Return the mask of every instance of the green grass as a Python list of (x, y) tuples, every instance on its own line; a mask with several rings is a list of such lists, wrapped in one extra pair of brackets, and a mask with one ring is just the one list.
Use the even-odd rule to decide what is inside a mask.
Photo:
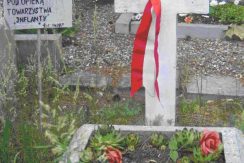
[(3, 162), (10, 162), (10, 156), (11, 158), (10, 149), (10, 143), (11, 135), (12, 123), (8, 120), (7, 120), (4, 125), (3, 127), (3, 131), (1, 136), (0, 139), (0, 160)]
[(183, 100), (181, 101), (178, 109), (177, 118), (177, 125), (186, 126), (213, 126), (226, 127), (228, 126), (233, 127), (237, 127), (242, 130), (243, 119), (244, 105), (243, 101), (236, 99), (220, 99), (218, 100), (208, 101), (204, 103), (204, 104), (200, 106), (199, 102), (196, 100), (190, 101), (192, 100)]
[(106, 124), (129, 124), (139, 117), (141, 118), (142, 111), (143, 109), (142, 108), (143, 106), (135, 102), (131, 101), (123, 101), (125, 102), (114, 103), (108, 106), (106, 106), (98, 110), (93, 111), (91, 118), (91, 123)]
[(213, 6), (215, 7), (210, 7), (210, 16), (214, 17), (215, 18), (221, 22), (221, 23), (226, 24), (240, 24), (244, 23), (244, 6), (240, 5), (236, 5), (232, 3), (228, 3), (224, 5)]
[(0, 136), (0, 162), (23, 162), (27, 163), (40, 162), (51, 162), (52, 155), (50, 153), (49, 149), (39, 149), (37, 148), (38, 144), (43, 146), (48, 144), (48, 142), (39, 130), (32, 124), (28, 124), (23, 122), (20, 124), (14, 124), (8, 120), (6, 120), (4, 126), (3, 130)]
[[(78, 85), (74, 90), (66, 86), (62, 86), (58, 81), (58, 77), (51, 65), (47, 64), (44, 68), (42, 76), (43, 92), (43, 104), (48, 105), (50, 109), (47, 111), (43, 106), (42, 123), (42, 132), (40, 126), (40, 117), (38, 108), (38, 100), (36, 72), (34, 67), (27, 67), (19, 69), (18, 76), (15, 89), (16, 103), (12, 103), (11, 108), (7, 107), (4, 110), (12, 113), (7, 115), (16, 115), (12, 122), (8, 118), (12, 116), (6, 116), (4, 125), (0, 122), (0, 162), (55, 162), (62, 154), (68, 146), (74, 130), (86, 123), (98, 123), (105, 124), (109, 123), (114, 124), (130, 124), (142, 114), (142, 106), (135, 102), (126, 100), (119, 102), (112, 102), (113, 95), (108, 91), (104, 91), (96, 89), (81, 90)], [(88, 106), (91, 115), (87, 115), (84, 111), (84, 105)], [(103, 92), (103, 96), (98, 96), (97, 92)], [(69, 126), (73, 123), (72, 127)]]

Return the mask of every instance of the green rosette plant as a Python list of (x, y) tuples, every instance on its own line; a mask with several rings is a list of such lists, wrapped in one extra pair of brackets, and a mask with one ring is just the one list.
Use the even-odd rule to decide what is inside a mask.
[(124, 142), (125, 142), (125, 146), (127, 147), (127, 150), (132, 152), (135, 151), (137, 145), (139, 144), (140, 140), (139, 136), (136, 134), (131, 133), (127, 135)]
[(156, 133), (153, 133), (150, 138), (150, 142), (154, 147), (159, 148), (159, 149), (164, 151), (165, 150), (167, 145), (167, 141), (164, 136), (164, 135)]

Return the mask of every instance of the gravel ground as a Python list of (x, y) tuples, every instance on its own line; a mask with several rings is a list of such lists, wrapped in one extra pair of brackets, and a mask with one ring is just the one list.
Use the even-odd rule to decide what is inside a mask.
[(197, 72), (205, 74), (215, 74), (232, 76), (236, 77), (240, 77), (244, 75), (244, 42), (235, 42), (215, 40), (216, 41), (210, 40), (206, 40), (194, 39), (189, 41), (185, 40), (178, 40), (178, 66), (183, 68), (186, 64), (191, 68), (192, 72)]
[[(116, 34), (114, 31), (114, 26), (119, 14), (114, 13), (114, 9), (113, 0), (97, 0), (96, 4), (93, 0), (74, 0), (74, 15), (80, 23), (80, 32), (75, 37), (71, 39), (71, 45), (64, 47), (64, 60), (67, 66), (71, 68), (86, 70), (94, 66), (101, 68), (114, 67), (129, 67), (130, 63), (134, 36), (130, 35)], [(206, 74), (216, 74), (234, 76), (244, 76), (244, 42), (239, 42), (214, 40), (186, 39), (178, 40), (178, 67), (183, 68), (190, 67), (191, 72), (200, 72)], [(1, 7), (2, 0), (0, 0), (0, 5)], [(95, 3), (97, 8), (95, 9)]]
[[(92, 0), (77, 0), (75, 3), (76, 8), (76, 12), (80, 17), (81, 27), (81, 31), (76, 37), (75, 41), (74, 41), (77, 46), (73, 45), (65, 48), (65, 61), (69, 66), (77, 68), (85, 69), (92, 65), (99, 65), (100, 67), (107, 66), (117, 65), (118, 66), (127, 66), (130, 62), (130, 55), (132, 48), (133, 36), (118, 34), (114, 34), (114, 25), (119, 15), (114, 13), (114, 8), (113, 4), (111, 0), (99, 0), (97, 3), (97, 8), (95, 12), (95, 5)], [(96, 16), (94, 19), (94, 12)]]
[[(119, 14), (114, 13), (114, 6), (112, 0), (99, 0), (96, 4), (97, 8), (95, 12), (95, 3), (91, 0), (75, 0), (76, 13), (80, 18), (81, 26), (81, 32), (77, 34), (76, 39), (72, 42), (75, 44), (65, 47), (65, 62), (68, 66), (77, 69), (81, 69), (85, 70), (94, 65), (98, 66), (99, 68), (110, 67), (129, 67), (134, 36), (132, 35), (114, 34), (114, 24), (119, 15)], [(178, 67), (191, 67), (192, 72), (201, 72), (205, 74), (217, 74), (233, 76), (244, 76), (244, 42), (225, 41), (217, 40), (184, 39), (178, 40)], [(96, 13), (96, 17), (94, 20), (94, 13)]]

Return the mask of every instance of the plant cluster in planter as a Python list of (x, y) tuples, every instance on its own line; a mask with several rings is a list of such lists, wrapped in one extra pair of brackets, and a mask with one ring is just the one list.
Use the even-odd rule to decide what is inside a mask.
[(209, 131), (199, 132), (192, 129), (185, 129), (181, 131), (176, 131), (175, 133), (147, 132), (141, 132), (129, 133), (117, 131), (111, 125), (105, 125), (100, 127), (95, 131), (90, 139), (87, 147), (80, 155), (80, 162), (85, 163), (122, 163), (139, 162), (160, 163), (165, 162), (172, 163), (174, 162), (179, 163), (212, 162), (216, 162), (220, 163), (225, 162), (223, 151), (223, 147), (220, 134), (214, 131)]

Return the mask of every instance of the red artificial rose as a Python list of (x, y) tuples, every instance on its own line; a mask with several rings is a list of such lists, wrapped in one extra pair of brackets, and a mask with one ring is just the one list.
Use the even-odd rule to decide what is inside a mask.
[(211, 131), (205, 130), (202, 135), (201, 138), (200, 143), (202, 154), (205, 156), (211, 153), (214, 153), (217, 149), (218, 151), (219, 146), (221, 143), (220, 137), (219, 133), (215, 132), (216, 131)]
[(185, 17), (184, 21), (189, 24), (190, 23), (192, 23), (193, 19), (192, 17), (188, 16), (186, 17)]
[(122, 155), (121, 151), (112, 147), (107, 147), (106, 152), (107, 159), (109, 162), (110, 163), (122, 163)]

